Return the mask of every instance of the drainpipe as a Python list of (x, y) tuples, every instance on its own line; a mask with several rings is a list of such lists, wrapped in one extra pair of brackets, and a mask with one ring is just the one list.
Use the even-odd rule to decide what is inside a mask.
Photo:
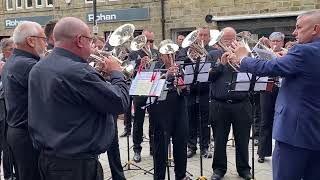
[(160, 3), (161, 9), (161, 21), (162, 35), (162, 40), (166, 39), (165, 38), (165, 21), (164, 6), (164, 0), (160, 0), (161, 5)]

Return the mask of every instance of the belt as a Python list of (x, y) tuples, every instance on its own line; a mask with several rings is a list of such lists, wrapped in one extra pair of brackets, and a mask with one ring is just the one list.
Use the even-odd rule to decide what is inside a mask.
[(45, 155), (61, 158), (68, 159), (78, 160), (85, 159), (94, 159), (98, 160), (98, 155), (93, 154), (89, 153), (80, 153), (68, 155), (64, 154), (60, 154), (55, 152), (46, 150), (42, 150), (41, 152)]
[(243, 102), (248, 100), (248, 99), (234, 100), (229, 99), (227, 100), (217, 99), (213, 99), (213, 103), (215, 101), (223, 103), (232, 104), (242, 103)]

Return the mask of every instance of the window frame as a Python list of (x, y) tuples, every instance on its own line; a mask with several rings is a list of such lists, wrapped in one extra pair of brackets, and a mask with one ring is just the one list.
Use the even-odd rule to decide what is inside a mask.
[[(23, 0), (15, 0), (15, 5), (17, 6), (15, 6), (17, 10), (22, 9), (23, 9)], [(18, 1), (21, 1), (21, 6), (19, 8), (18, 5)]]
[(33, 0), (31, 0), (32, 4), (32, 6), (29, 7), (28, 4), (28, 0), (25, 0), (25, 8), (28, 9), (32, 9), (33, 8)]
[(11, 7), (12, 6), (10, 9), (8, 5), (9, 3), (8, 4), (9, 0), (6, 0), (6, 10), (9, 11), (14, 10), (14, 5), (13, 0), (11, 0), (12, 5), (11, 3)]
[(39, 0), (41, 1), (41, 5), (38, 5), (38, 0), (35, 0), (35, 7), (38, 8), (43, 8), (44, 6), (44, 0)]
[(48, 0), (45, 0), (46, 6), (47, 7), (53, 7), (54, 0), (52, 0), (52, 4), (48, 4)]

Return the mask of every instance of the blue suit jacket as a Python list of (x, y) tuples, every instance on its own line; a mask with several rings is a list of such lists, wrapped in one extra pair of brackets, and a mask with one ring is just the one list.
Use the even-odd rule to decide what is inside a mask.
[(249, 72), (259, 76), (279, 76), (284, 77), (276, 102), (273, 129), (273, 138), (278, 141), (290, 144), (297, 147), (315, 150), (320, 150), (320, 37), (307, 44), (297, 44), (290, 50), (286, 56), (268, 61), (246, 57), (241, 61), (240, 71), (245, 72)]

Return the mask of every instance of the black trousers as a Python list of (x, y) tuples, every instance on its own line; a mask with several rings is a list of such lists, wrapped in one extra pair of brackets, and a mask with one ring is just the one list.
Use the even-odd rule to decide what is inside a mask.
[(27, 129), (23, 128), (14, 128), (8, 127), (7, 136), (7, 141), (9, 146), (12, 151), (14, 168), (16, 173), (16, 176), (18, 180), (40, 180), (40, 177), (38, 168), (38, 164), (39, 152), (33, 148), (32, 142)]
[(170, 137), (172, 137), (173, 147), (173, 154), (175, 166), (174, 168), (176, 180), (180, 180), (184, 178), (186, 174), (187, 156), (187, 140), (188, 128), (187, 113), (185, 101), (184, 97), (178, 95), (174, 92), (169, 92), (165, 101), (160, 101), (156, 104), (152, 105), (150, 109), (150, 113), (154, 118), (154, 125), (155, 129), (154, 140), (154, 180), (165, 180), (166, 165), (168, 158), (168, 146)]
[(260, 133), (258, 150), (257, 152), (260, 157), (267, 157), (272, 155), (272, 131), (274, 118), (275, 108), (275, 104), (278, 93), (278, 88), (274, 88), (272, 92), (268, 92), (262, 93), (260, 98), (262, 117)]
[(254, 139), (259, 139), (260, 133), (261, 119), (261, 115), (260, 98), (260, 91), (259, 93), (255, 93), (253, 99), (255, 105), (254, 108), (254, 118), (253, 116), (255, 124), (254, 129), (255, 129), (253, 135)]
[[(134, 97), (133, 100), (135, 112), (134, 116), (133, 129), (133, 144), (134, 144), (133, 148), (134, 152), (141, 152), (142, 148), (141, 144), (143, 141), (143, 126), (145, 115), (145, 109), (142, 109), (142, 107), (146, 105), (147, 98), (145, 97)], [(150, 150), (152, 150), (153, 144), (153, 122), (152, 115), (149, 114), (149, 138)]]
[(130, 101), (129, 106), (127, 110), (124, 114), (124, 130), (130, 132), (132, 128), (132, 115), (131, 111), (132, 107), (132, 96), (130, 96)]
[[(194, 151), (198, 150), (197, 149), (197, 139), (200, 125), (197, 112), (199, 112), (199, 106), (196, 102), (196, 96), (194, 95), (190, 95), (187, 99), (187, 104), (189, 120), (189, 133), (188, 148)], [(201, 149), (207, 149), (209, 144), (210, 138), (209, 117), (209, 95), (207, 94), (203, 94), (201, 95), (200, 96), (200, 104), (201, 124), (201, 141), (200, 143)]]
[(42, 180), (103, 180), (103, 171), (100, 163), (97, 157), (91, 156), (93, 157), (80, 157), (66, 158), (58, 157), (50, 153), (46, 153), (42, 151), (39, 158), (39, 167)]
[(117, 116), (115, 119), (115, 133), (114, 138), (111, 144), (111, 145), (107, 151), (107, 152), (109, 163), (110, 168), (113, 180), (124, 180), (126, 179), (124, 175), (123, 168), (121, 162), (120, 152), (119, 145), (118, 133), (117, 124)]
[[(3, 154), (2, 156), (3, 158), (3, 174), (5, 179), (7, 179), (14, 176), (13, 173), (12, 155), (9, 147), (7, 142), (6, 133), (6, 124), (4, 120), (0, 122), (0, 153), (2, 150)], [(0, 166), (1, 164), (1, 159), (0, 161)], [(1, 156), (1, 152), (0, 154)]]
[(214, 128), (215, 137), (215, 141), (214, 156), (212, 166), (214, 172), (223, 175), (227, 172), (227, 164), (226, 147), (230, 130), (231, 125), (232, 125), (236, 148), (236, 167), (239, 174), (250, 172), (249, 160), (249, 156), (248, 147), (250, 135), (250, 129), (252, 121), (252, 106), (249, 100), (246, 100), (239, 103), (231, 104), (215, 101), (213, 100), (212, 108)]

